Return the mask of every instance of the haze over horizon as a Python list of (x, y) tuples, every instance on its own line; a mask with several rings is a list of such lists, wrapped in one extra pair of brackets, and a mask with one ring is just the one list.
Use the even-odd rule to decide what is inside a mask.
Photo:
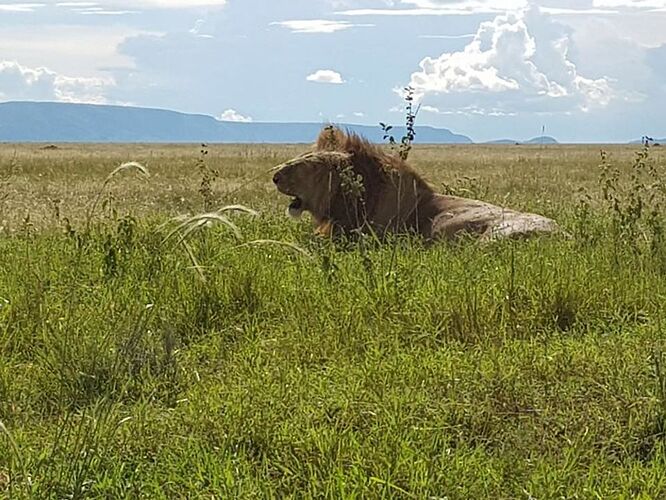
[(341, 122), (375, 125), (380, 121), (402, 124), (403, 103), (400, 89), (411, 84), (422, 106), (417, 124), (446, 128), (480, 142), (507, 137), (525, 139), (546, 133), (564, 142), (625, 142), (646, 135), (666, 137), (666, 28), (666, 0), (275, 0), (109, 0), (62, 2), (50, 0), (28, 3), (0, 0), (0, 101), (25, 100), (131, 105), (210, 115), (229, 121), (283, 122)]

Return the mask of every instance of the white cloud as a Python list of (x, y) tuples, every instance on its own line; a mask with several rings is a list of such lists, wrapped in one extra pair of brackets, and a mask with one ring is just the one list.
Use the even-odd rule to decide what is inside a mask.
[(219, 119), (223, 121), (239, 122), (243, 122), (248, 123), (254, 120), (248, 116), (244, 116), (233, 109), (227, 109), (221, 114)]
[[(441, 109), (437, 107), (428, 105), (423, 105), (418, 109), (423, 112), (441, 115), (479, 116), (514, 116), (518, 113), (506, 111), (498, 108), (483, 108), (473, 105), (452, 109)], [(404, 109), (400, 108), (391, 111), (394, 111), (404, 113)]]
[(512, 10), (522, 9), (528, 7), (528, 0), (462, 0), (458, 1), (444, 0), (401, 0), (402, 8), (360, 8), (341, 11), (337, 14), (352, 16), (436, 16), (467, 15), (501, 13)]
[(212, 34), (209, 31), (208, 33), (207, 22), (205, 19), (197, 19), (194, 26), (188, 32), (197, 37), (204, 38), (214, 38)]
[(448, 9), (453, 10), (459, 10), (482, 11), (489, 9), (505, 10), (515, 10), (525, 8), (528, 4), (528, 0), (457, 0), (402, 0), (402, 4), (412, 5), (418, 8)]
[(0, 12), (9, 12), (18, 13), (33, 12), (37, 9), (49, 6), (54, 6), (71, 10), (86, 15), (121, 15), (138, 13), (136, 9), (167, 9), (208, 8), (223, 7), (227, 4), (227, 0), (99, 0), (95, 2), (82, 1), (26, 3), (0, 3)]
[[(222, 7), (226, 5), (227, 0), (117, 0), (112, 3), (125, 3), (129, 5), (134, 5), (138, 8), (144, 7), (145, 8), (183, 8), (206, 7)], [(112, 4), (111, 0), (108, 2)]]
[(0, 12), (33, 12), (35, 9), (47, 6), (43, 3), (12, 3), (10, 4), (0, 4)]
[(339, 11), (335, 14), (347, 16), (440, 16), (463, 15), (472, 15), (482, 13), (497, 13), (501, 11), (495, 9), (491, 9), (480, 11), (474, 11), (458, 9), (407, 8), (409, 9), (402, 8), (400, 9), (355, 9)]
[[(498, 14), (523, 10), (532, 5), (541, 5), (545, 1), (533, 0), (401, 0), (398, 8), (393, 4), (385, 8), (354, 8), (338, 12), (338, 14), (350, 16), (441, 16), (491, 14)], [(609, 9), (615, 7), (647, 7), (656, 8), (666, 6), (666, 0), (593, 0), (574, 3), (570, 2), (565, 5), (563, 1), (555, 7), (549, 4), (541, 7), (543, 12), (553, 15), (601, 15), (616, 14), (620, 11)]]
[(103, 12), (108, 15), (112, 13), (132, 13), (134, 9), (175, 9), (209, 7), (222, 7), (227, 4), (227, 0), (99, 0), (95, 2), (78, 1), (64, 2), (56, 2), (55, 5), (64, 8), (70, 8), (81, 13), (93, 13), (95, 9), (99, 9), (97, 13)]
[(69, 77), (61, 75), (57, 75), (55, 79), (55, 83), (54, 87), (56, 100), (67, 102), (78, 102), (104, 104), (108, 102), (105, 94), (108, 88), (114, 85), (113, 79), (107, 78), (97, 78)]
[(90, 15), (113, 16), (133, 14), (139, 14), (141, 11), (133, 10), (112, 10), (106, 9), (99, 7), (92, 7), (88, 8), (79, 8), (73, 10), (82, 15)]
[(609, 8), (623, 8), (656, 9), (666, 8), (666, 0), (594, 0), (593, 3), (594, 7)]
[(0, 60), (19, 61), (21, 65), (30, 68), (46, 66), (52, 71), (59, 74), (89, 77), (106, 77), (109, 73), (109, 69), (130, 68), (135, 67), (133, 59), (118, 52), (117, 48), (126, 38), (151, 33), (112, 23), (106, 25), (92, 24), (87, 26), (67, 24), (49, 25), (42, 24), (24, 25), (18, 24), (4, 27), (0, 31)]
[(105, 92), (114, 83), (112, 79), (99, 77), (72, 77), (59, 74), (43, 67), (35, 68), (24, 67), (15, 61), (1, 61), (0, 66), (0, 99), (5, 100), (52, 100), (70, 102), (106, 103)]
[(365, 117), (365, 114), (362, 112), (355, 112), (354, 111), (353, 116), (361, 118)]
[(278, 25), (288, 29), (295, 33), (332, 33), (356, 27), (372, 27), (375, 25), (369, 24), (355, 24), (345, 21), (337, 21), (316, 19), (318, 20), (292, 20), (277, 22), (272, 22), (271, 25)]
[(314, 73), (306, 77), (306, 80), (311, 82), (333, 84), (341, 84), (345, 83), (340, 73), (332, 70), (319, 70)]
[[(495, 108), (495, 112), (531, 108), (532, 112), (546, 109), (565, 111), (574, 108), (586, 111), (595, 107), (605, 107), (615, 96), (608, 79), (604, 78), (593, 79), (582, 76), (569, 58), (569, 36), (565, 29), (549, 20), (535, 8), (519, 13), (513, 13), (497, 16), (494, 20), (481, 23), (473, 40), (461, 51), (442, 54), (437, 58), (427, 57), (420, 62), (421, 70), (412, 74), (410, 84), (415, 90), (419, 98), (428, 95), (446, 95), (467, 96), (468, 104), (483, 109)], [(539, 43), (528, 27), (528, 22), (540, 29)]]
[(606, 9), (598, 9), (594, 8), (580, 9), (565, 8), (553, 7), (540, 7), (540, 9), (543, 13), (560, 16), (587, 15), (593, 15), (597, 16), (602, 15), (613, 15), (620, 14), (620, 11), (616, 10)]

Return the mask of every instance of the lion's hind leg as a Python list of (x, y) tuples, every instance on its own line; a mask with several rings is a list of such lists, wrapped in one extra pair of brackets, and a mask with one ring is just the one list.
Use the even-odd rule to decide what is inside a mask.
[(481, 237), (484, 240), (492, 240), (506, 238), (513, 238), (517, 239), (524, 238), (540, 234), (544, 234), (560, 232), (560, 229), (556, 222), (545, 217), (534, 214), (520, 213), (515, 213), (504, 217), (488, 227)]

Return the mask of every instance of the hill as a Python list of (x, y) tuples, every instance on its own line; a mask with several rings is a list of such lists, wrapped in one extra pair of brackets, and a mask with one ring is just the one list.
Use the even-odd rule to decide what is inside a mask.
[(523, 142), (525, 143), (523, 144), (558, 144), (558, 142), (555, 138), (548, 136), (539, 136), (533, 138)]
[[(216, 143), (306, 143), (314, 140), (322, 127), (322, 123), (244, 123), (220, 121), (211, 116), (176, 112), (168, 110), (122, 106), (45, 102), (0, 102), (0, 142), (144, 142), (167, 143), (207, 142)], [(418, 142), (438, 144), (453, 143), (472, 143), (469, 137), (453, 133), (449, 130), (423, 126), (416, 128)], [(382, 142), (383, 133), (379, 126), (340, 124), (340, 126), (361, 134), (375, 142)], [(404, 129), (397, 127), (392, 130), (396, 137), (402, 137)]]
[(548, 136), (538, 136), (540, 137), (535, 137), (526, 141), (519, 141), (512, 139), (502, 139), (494, 140), (486, 142), (486, 144), (510, 145), (527, 144), (560, 144), (555, 138)]

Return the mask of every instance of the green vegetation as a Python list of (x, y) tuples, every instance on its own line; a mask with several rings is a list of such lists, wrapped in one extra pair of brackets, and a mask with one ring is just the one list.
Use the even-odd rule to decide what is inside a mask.
[[(308, 221), (295, 223), (282, 215), (289, 200), (275, 192), (268, 169), (304, 150), (302, 146), (209, 146), (203, 154), (197, 146), (69, 146), (46, 150), (32, 144), (0, 148), (0, 498), (272, 498), (321, 496), (335, 498), (654, 498), (666, 496), (666, 271), (664, 154), (659, 147), (637, 156), (631, 147), (610, 146), (601, 166), (598, 148), (587, 146), (414, 146), (409, 161), (441, 190), (555, 217), (572, 236), (480, 244), (470, 241), (429, 245), (404, 236), (380, 245), (370, 239), (338, 245), (313, 238)], [(224, 213), (241, 234), (227, 224), (203, 224), (180, 245), (171, 218), (240, 203), (260, 214)], [(121, 163), (132, 159), (148, 167), (149, 178), (131, 166), (108, 177)], [(273, 240), (298, 246), (250, 243), (257, 240)]]

